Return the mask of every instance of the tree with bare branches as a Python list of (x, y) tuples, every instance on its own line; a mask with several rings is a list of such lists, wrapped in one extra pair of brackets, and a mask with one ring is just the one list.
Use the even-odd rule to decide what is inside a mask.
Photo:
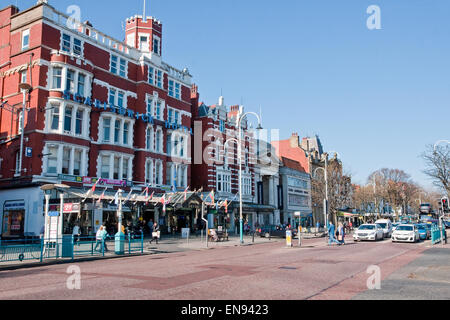
[(426, 151), (422, 154), (422, 158), (425, 160), (426, 168), (423, 172), (429, 176), (432, 181), (434, 185), (447, 194), (447, 196), (450, 196), (450, 142), (445, 145), (435, 145), (437, 146), (428, 145)]

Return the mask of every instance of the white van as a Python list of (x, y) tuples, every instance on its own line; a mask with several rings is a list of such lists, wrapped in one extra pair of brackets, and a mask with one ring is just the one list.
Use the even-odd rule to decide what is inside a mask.
[(390, 238), (391, 237), (393, 232), (393, 228), (391, 220), (387, 219), (382, 219), (378, 220), (374, 223), (380, 225), (383, 230), (385, 239), (386, 238)]

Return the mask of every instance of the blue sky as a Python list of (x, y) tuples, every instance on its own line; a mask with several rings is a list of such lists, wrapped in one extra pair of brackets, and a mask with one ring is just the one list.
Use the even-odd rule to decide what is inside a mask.
[[(244, 104), (247, 111), (258, 111), (262, 107), (264, 128), (280, 128), (282, 138), (288, 138), (292, 132), (298, 132), (301, 136), (318, 134), (326, 150), (338, 151), (347, 168), (354, 176), (354, 182), (364, 183), (370, 173), (383, 167), (400, 168), (412, 175), (413, 179), (425, 186), (431, 186), (430, 182), (422, 173), (424, 163), (420, 157), (426, 145), (443, 139), (450, 140), (450, 0), (344, 0), (294, 0), (290, 1), (246, 0), (213, 1), (209, 0), (147, 0), (148, 14), (156, 17), (163, 22), (163, 60), (179, 68), (188, 67), (199, 87), (202, 100), (210, 104), (216, 103), (222, 89), (226, 104)], [(119, 39), (125, 38), (121, 22), (127, 17), (142, 13), (143, 0), (114, 1), (50, 0), (50, 4), (64, 12), (70, 4), (80, 5), (83, 20), (90, 20), (96, 28)], [(378, 5), (381, 10), (381, 30), (369, 30), (366, 25), (368, 5)], [(35, 4), (36, 0), (17, 0), (19, 8), (23, 9)]]

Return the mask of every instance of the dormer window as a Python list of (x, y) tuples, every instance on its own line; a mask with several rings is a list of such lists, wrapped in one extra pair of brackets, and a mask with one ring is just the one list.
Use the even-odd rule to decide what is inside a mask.
[(82, 47), (82, 42), (80, 39), (73, 37), (68, 34), (63, 33), (62, 35), (61, 50), (65, 52), (73, 54), (73, 55), (82, 56), (83, 46)]

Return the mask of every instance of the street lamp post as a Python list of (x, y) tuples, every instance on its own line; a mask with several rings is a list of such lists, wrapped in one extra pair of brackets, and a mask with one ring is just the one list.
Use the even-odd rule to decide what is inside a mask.
[(119, 255), (124, 254), (124, 244), (125, 236), (122, 232), (122, 218), (123, 220), (122, 213), (122, 196), (123, 190), (119, 188), (118, 193), (118, 209), (117, 213), (118, 219), (118, 231), (115, 236), (115, 253)]
[(23, 159), (24, 139), (24, 130), (25, 124), (24, 126), (25, 118), (25, 112), (29, 110), (26, 107), (26, 97), (27, 93), (31, 91), (32, 88), (30, 84), (25, 83), (21, 83), (19, 86), (23, 94), (23, 101), (22, 114), (20, 118), (20, 127), (21, 131), (20, 144), (19, 165), (19, 171), (18, 173), (20, 177), (22, 174)]
[(328, 155), (325, 160), (325, 169), (321, 167), (316, 168), (313, 175), (316, 176), (316, 174), (318, 170), (322, 170), (324, 171), (325, 181), (325, 190), (324, 209), (324, 228), (326, 232), (327, 235), (328, 233), (328, 200), (329, 202), (328, 193)]
[(232, 138), (226, 141), (225, 144), (229, 142), (229, 141), (233, 141), (237, 142), (238, 146), (238, 150), (239, 172), (239, 198), (240, 206), (239, 204), (240, 216), (240, 243), (244, 245), (243, 232), (243, 213), (242, 190), (242, 120), (246, 118), (247, 115), (255, 115), (257, 118), (259, 123), (258, 124), (257, 130), (262, 130), (261, 123), (261, 118), (257, 113), (253, 112), (248, 112), (244, 114), (242, 106), (239, 108), (238, 125), (238, 140)]

